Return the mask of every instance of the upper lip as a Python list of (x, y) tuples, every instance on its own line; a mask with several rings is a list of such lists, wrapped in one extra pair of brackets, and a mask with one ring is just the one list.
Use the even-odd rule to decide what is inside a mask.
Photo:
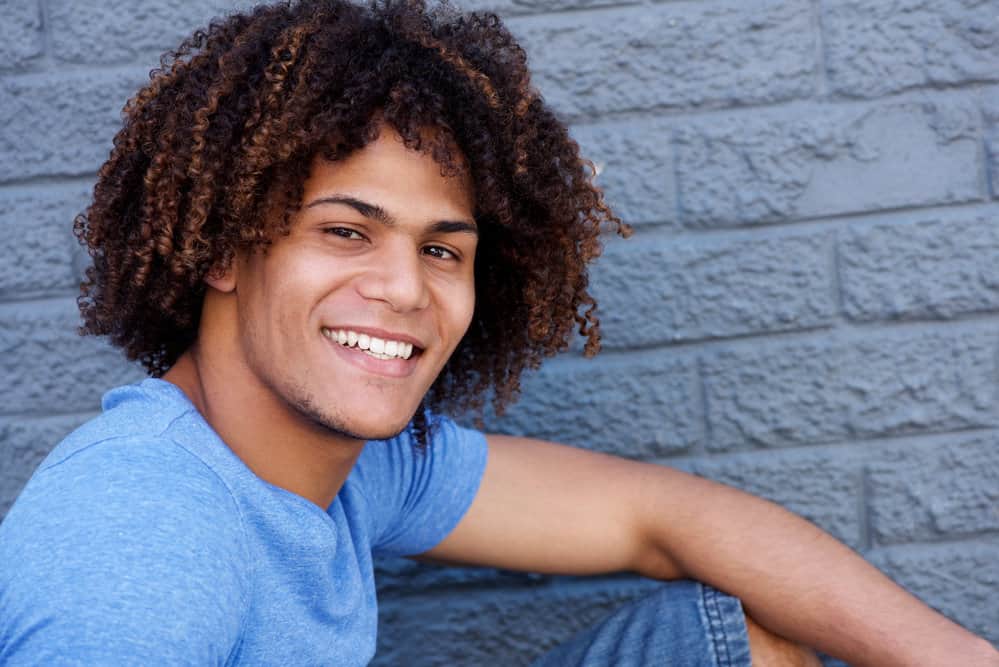
[(334, 331), (342, 330), (351, 331), (358, 333), (362, 333), (385, 340), (392, 340), (410, 343), (416, 348), (421, 350), (426, 348), (426, 344), (416, 337), (406, 334), (397, 332), (393, 332), (379, 328), (358, 326), (354, 325), (324, 325), (324, 328)]

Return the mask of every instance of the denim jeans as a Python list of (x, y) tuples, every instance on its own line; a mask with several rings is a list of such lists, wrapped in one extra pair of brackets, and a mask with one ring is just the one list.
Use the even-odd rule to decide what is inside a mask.
[(750, 653), (744, 614), (739, 600), (699, 582), (680, 581), (667, 583), (652, 594), (622, 606), (594, 627), (584, 630), (534, 661), (531, 667), (750, 667)]

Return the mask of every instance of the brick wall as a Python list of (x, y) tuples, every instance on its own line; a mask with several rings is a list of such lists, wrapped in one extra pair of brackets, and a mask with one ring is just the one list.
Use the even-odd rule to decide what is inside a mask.
[[(529, 52), (541, 92), (572, 124), (575, 137), (598, 164), (610, 202), (638, 231), (629, 242), (612, 240), (593, 274), (606, 334), (605, 351), (592, 361), (570, 352), (527, 380), (523, 400), (490, 428), (554, 439), (687, 469), (772, 498), (826, 528), (942, 612), (999, 643), (999, 227), (999, 3), (995, 0), (713, 0), (615, 4), (601, 0), (475, 0), (465, 6), (499, 10)], [(232, 4), (221, 0), (120, 1), (13, 0), (0, 4), (0, 230), (7, 241), (0, 268), (0, 514), (4, 513), (36, 464), (64, 433), (96, 411), (101, 390), (140, 376), (113, 351), (75, 335), (75, 286), (84, 260), (69, 231), (116, 130), (120, 107), (167, 47)], [(626, 577), (575, 579), (473, 569), (433, 568), (395, 560), (379, 565), (382, 608), (378, 665), (518, 665), (653, 584)]]

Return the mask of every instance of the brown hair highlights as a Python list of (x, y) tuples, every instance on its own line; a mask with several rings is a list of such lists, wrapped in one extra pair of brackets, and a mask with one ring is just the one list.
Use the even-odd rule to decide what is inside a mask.
[(238, 247), (263, 246), (285, 230), (301, 202), (302, 187), (315, 154), (338, 160), (374, 140), (381, 122), (389, 123), (412, 149), (429, 152), (445, 171), (458, 169), (463, 155), (474, 184), (480, 240), (475, 266), (477, 303), (471, 327), (426, 398), (427, 408), (480, 409), (489, 390), (498, 413), (518, 395), (520, 373), (566, 347), (575, 328), (586, 338), (586, 354), (596, 353), (600, 343), (594, 300), (587, 291), (587, 264), (600, 253), (599, 234), (605, 223), (625, 235), (629, 230), (610, 211), (592, 181), (593, 168), (531, 84), (525, 54), (494, 13), (458, 13), (445, 4), (429, 8), (419, 0), (387, 0), (361, 6), (340, 0), (304, 0), (256, 8), (212, 23), (165, 57), (149, 82), (124, 108), (124, 122), (95, 187), (92, 205), (75, 221), (75, 231), (94, 259), (78, 298), (86, 333), (106, 336), (155, 376), (164, 373), (196, 338), (207, 274), (231, 262)]

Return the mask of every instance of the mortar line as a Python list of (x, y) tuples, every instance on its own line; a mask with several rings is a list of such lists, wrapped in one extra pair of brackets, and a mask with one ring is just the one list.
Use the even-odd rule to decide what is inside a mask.
[(827, 65), (828, 61), (825, 42), (822, 18), (821, 0), (812, 0), (811, 4), (813, 24), (816, 35), (815, 55), (816, 59), (816, 91), (818, 99), (826, 99), (829, 95), (829, 87)]
[(871, 494), (870, 481), (866, 466), (866, 461), (861, 461), (859, 466), (858, 511), (858, 526), (859, 530), (858, 539), (861, 554), (866, 554), (871, 551), (873, 547), (872, 538), (870, 500)]
[(989, 144), (989, 125), (985, 108), (985, 101), (981, 97), (981, 92), (980, 90), (979, 110), (979, 118), (982, 130), (978, 150), (980, 189), (987, 200), (997, 197), (999, 194), (992, 191), (992, 185), (993, 169), (990, 158), (991, 152)]
[[(694, 238), (708, 238), (719, 235), (742, 234), (764, 238), (769, 233), (780, 235), (786, 230), (821, 228), (827, 228), (838, 222), (851, 222), (869, 225), (891, 223), (903, 224), (914, 221), (905, 216), (917, 216), (916, 222), (932, 220), (932, 216), (944, 217), (961, 215), (963, 211), (981, 211), (983, 215), (996, 213), (999, 202), (982, 198), (961, 201), (921, 204), (869, 210), (836, 212), (801, 216), (791, 219), (754, 221), (744, 224), (728, 224), (709, 227), (688, 226), (674, 229), (669, 221), (630, 223), (638, 233), (661, 233), (673, 241)], [(678, 199), (682, 197), (682, 193), (678, 193)], [(785, 233), (793, 234), (794, 230)]]
[(700, 406), (702, 413), (702, 427), (703, 439), (701, 443), (692, 448), (693, 452), (702, 455), (711, 455), (711, 449), (710, 445), (713, 440), (713, 431), (709, 411), (710, 406), (704, 360), (702, 356), (698, 355), (696, 360), (697, 376)]
[[(844, 453), (864, 461), (873, 454), (890, 450), (909, 442), (914, 447), (934, 447), (950, 443), (957, 439), (963, 440), (999, 436), (999, 428), (995, 426), (968, 426), (942, 430), (862, 436), (847, 440), (827, 440), (793, 444), (784, 446), (760, 447), (712, 452), (710, 458), (719, 463), (764, 453), (778, 454), (787, 454), (792, 458), (810, 453), (827, 454)], [(709, 458), (685, 452), (674, 456), (661, 456), (642, 459), (648, 462), (672, 466), (692, 463)]]
[(55, 59), (53, 55), (51, 13), (48, 4), (48, 0), (38, 0), (37, 5), (40, 14), (42, 25), (42, 56), (40, 64), (44, 68), (51, 67), (55, 64)]

